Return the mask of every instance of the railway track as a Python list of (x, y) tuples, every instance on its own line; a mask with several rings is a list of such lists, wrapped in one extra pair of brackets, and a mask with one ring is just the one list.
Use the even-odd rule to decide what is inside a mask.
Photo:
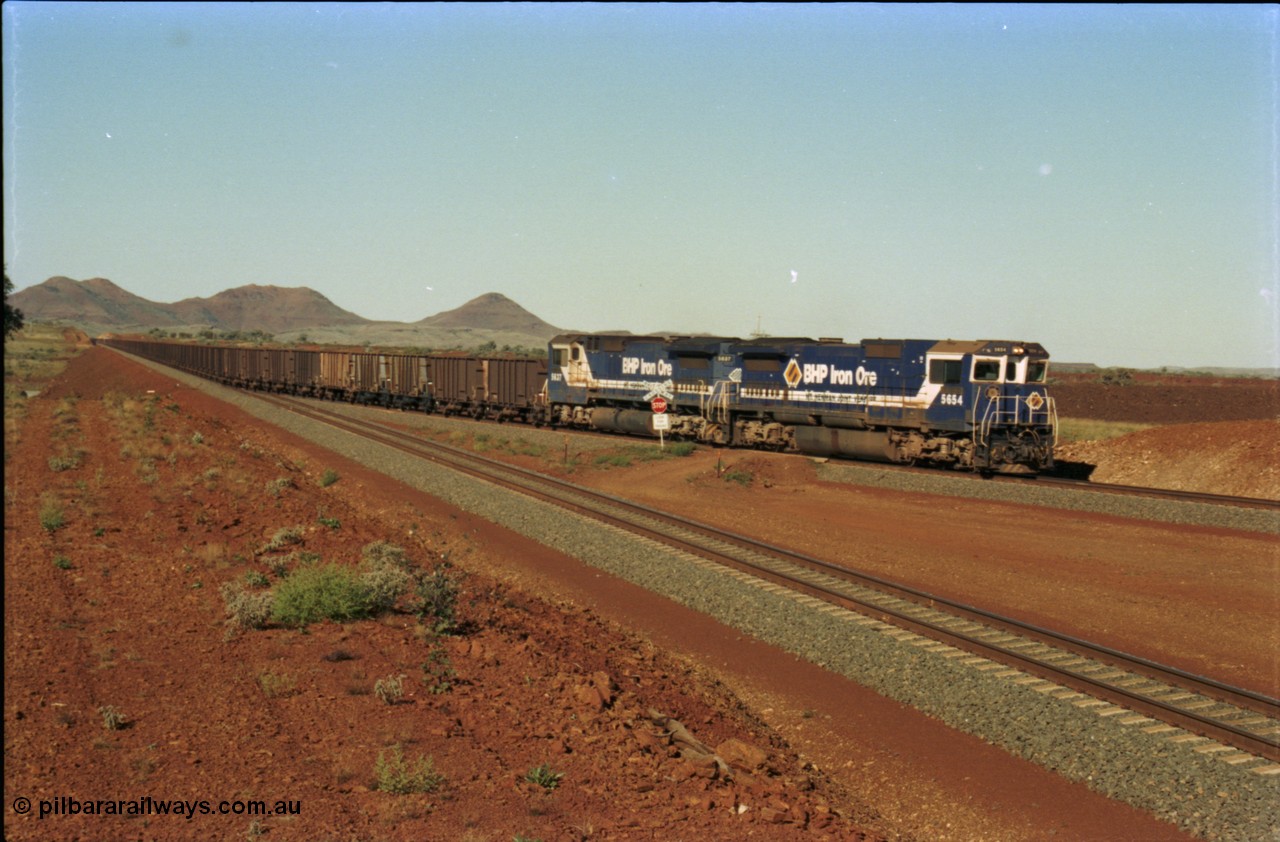
[(395, 449), (577, 513), (590, 519), (724, 566), (788, 592), (834, 606), (825, 610), (855, 611), (869, 623), (885, 624), (903, 635), (917, 636), (916, 645), (950, 647), (969, 656), (977, 669), (1006, 668), (1048, 686), (1043, 690), (1082, 706), (1106, 705), (1099, 715), (1115, 715), (1128, 724), (1140, 723), (1153, 733), (1186, 731), (1195, 739), (1213, 740), (1205, 751), (1221, 751), (1225, 762), (1242, 763), (1257, 757), (1280, 763), (1280, 701), (1275, 699), (976, 608), (647, 507), (387, 427), (356, 421), (299, 399), (258, 394), (259, 398), (295, 413)]
[[(1165, 499), (1208, 504), (1275, 510), (1280, 510), (1280, 501), (1261, 498), (1244, 497), (1197, 492), (1103, 483), (1096, 483), (1085, 480), (1051, 476), (1043, 476), (1034, 479), (1040, 484), (1053, 485), (1076, 490)], [(1017, 481), (1016, 477), (1001, 478)]]
[(1016, 475), (984, 475), (944, 470), (940, 468), (905, 466), (892, 466), (899, 470), (927, 476), (944, 476), (982, 483), (1021, 484), (1032, 483), (1039, 486), (1047, 486), (1088, 493), (1102, 493), (1214, 505), (1280, 511), (1280, 500), (1225, 495), (1209, 493), (1095, 482), (1071, 476), (1048, 474), (1026, 476)]

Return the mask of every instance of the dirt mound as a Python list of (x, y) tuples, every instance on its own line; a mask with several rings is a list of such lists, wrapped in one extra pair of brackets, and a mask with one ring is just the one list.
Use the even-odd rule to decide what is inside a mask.
[(1196, 422), (1262, 420), (1280, 418), (1280, 380), (1245, 379), (1135, 374), (1121, 383), (1105, 383), (1097, 379), (1075, 376), (1050, 385), (1049, 392), (1055, 399), (1060, 417), (1159, 424), (1179, 424)]
[(62, 331), (63, 340), (71, 345), (82, 346), (89, 345), (90, 341), (88, 336), (84, 331), (74, 328), (67, 328)]
[(1059, 459), (1097, 465), (1090, 478), (1097, 482), (1124, 484), (1280, 500), (1280, 449), (1275, 445), (1280, 439), (1280, 420), (1256, 420), (1181, 424), (1157, 427), (1102, 441), (1073, 442), (1060, 445), (1055, 452)]

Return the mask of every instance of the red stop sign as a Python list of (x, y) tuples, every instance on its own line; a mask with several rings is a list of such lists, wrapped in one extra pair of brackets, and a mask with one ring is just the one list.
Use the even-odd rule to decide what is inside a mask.
[(664, 398), (659, 396), (652, 399), (651, 406), (652, 411), (657, 414), (665, 413), (667, 409), (667, 402)]

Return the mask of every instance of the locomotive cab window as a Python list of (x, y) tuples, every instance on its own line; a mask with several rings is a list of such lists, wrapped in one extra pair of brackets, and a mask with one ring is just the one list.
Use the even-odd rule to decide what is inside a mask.
[[(1019, 375), (1020, 360), (1010, 358), (1006, 360), (1004, 381), (1012, 383), (1022, 382)], [(1022, 363), (1026, 363), (1023, 359)]]
[(556, 347), (553, 350), (553, 364), (556, 366), (562, 367), (568, 364), (568, 348)]
[(929, 382), (934, 384), (957, 385), (962, 382), (962, 361), (958, 359), (931, 359), (929, 363)]
[(1026, 383), (1041, 383), (1045, 382), (1047, 373), (1047, 362), (1043, 360), (1029, 361)]
[(972, 381), (977, 382), (999, 382), (1001, 378), (1002, 359), (975, 359), (973, 365)]

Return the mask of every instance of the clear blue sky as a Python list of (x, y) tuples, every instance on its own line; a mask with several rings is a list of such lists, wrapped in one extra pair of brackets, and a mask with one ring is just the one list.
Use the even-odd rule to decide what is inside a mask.
[(1004, 338), (1041, 341), (1057, 359), (1134, 366), (1280, 365), (1277, 179), (1277, 6), (258, 4), (4, 3), (4, 262), (19, 290), (55, 275), (108, 278), (146, 299), (169, 302), (249, 283), (309, 286), (366, 318), (415, 321), (494, 290), (565, 328), (792, 335)]

